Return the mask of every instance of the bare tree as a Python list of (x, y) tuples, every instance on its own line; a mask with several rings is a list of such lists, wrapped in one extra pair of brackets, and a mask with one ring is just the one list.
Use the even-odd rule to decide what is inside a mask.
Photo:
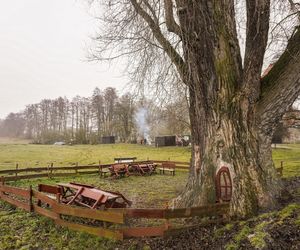
[[(216, 202), (215, 173), (220, 167), (227, 166), (230, 170), (233, 181), (233, 192), (231, 202), (231, 212), (236, 215), (243, 216), (255, 213), (259, 207), (270, 207), (276, 203), (276, 197), (280, 191), (280, 182), (276, 174), (271, 153), (271, 139), (278, 121), (300, 93), (299, 75), (300, 67), (300, 30), (296, 26), (281, 32), (285, 34), (286, 47), (267, 75), (261, 78), (265, 55), (274, 28), (281, 24), (283, 20), (277, 20), (278, 15), (270, 15), (271, 11), (279, 9), (283, 1), (260, 0), (256, 1), (249, 0), (245, 2), (245, 17), (245, 50), (241, 52), (236, 25), (235, 0), (214, 1), (210, 0), (116, 0), (100, 1), (105, 10), (101, 20), (104, 26), (96, 39), (97, 46), (94, 52), (95, 58), (101, 60), (117, 58), (123, 55), (128, 55), (130, 64), (128, 69), (133, 77), (141, 84), (145, 82), (153, 82), (160, 78), (173, 79), (165, 76), (179, 76), (189, 91), (189, 110), (193, 142), (192, 163), (189, 179), (185, 190), (175, 201), (176, 206), (190, 206), (210, 204)], [(296, 6), (296, 2), (288, 1)], [(288, 21), (288, 15), (284, 18)]]
[(117, 103), (116, 102), (115, 113), (114, 111), (116, 119), (115, 124), (115, 128), (116, 132), (120, 135), (121, 141), (126, 142), (130, 141), (130, 137), (132, 133), (134, 125), (133, 117), (134, 117), (135, 106), (133, 96), (128, 93), (120, 97)]

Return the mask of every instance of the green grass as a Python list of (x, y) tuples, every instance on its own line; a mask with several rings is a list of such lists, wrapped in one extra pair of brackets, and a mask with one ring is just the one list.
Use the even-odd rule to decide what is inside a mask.
[(114, 180), (109, 179), (111, 178), (99, 178), (99, 174), (91, 175), (81, 175), (64, 178), (56, 178), (50, 179), (46, 178), (38, 179), (23, 180), (16, 182), (12, 182), (11, 185), (28, 188), (31, 184), (35, 190), (40, 182), (41, 183), (53, 185), (60, 183), (76, 182), (80, 183), (93, 185), (105, 190), (120, 192), (127, 198), (133, 202), (132, 207), (138, 208), (147, 207), (160, 208), (165, 207), (167, 202), (171, 200), (177, 196), (183, 188), (187, 180), (187, 171), (176, 171), (175, 176), (166, 175), (138, 176), (132, 176)]
[[(287, 226), (291, 221), (300, 228), (299, 218), (300, 218), (300, 204), (289, 204), (280, 210), (269, 213), (262, 214), (244, 221), (238, 221), (234, 223), (231, 227), (237, 229), (233, 235), (231, 240), (226, 244), (225, 249), (227, 250), (240, 249), (243, 242), (247, 242), (251, 245), (251, 249), (266, 249), (267, 245), (267, 240), (275, 242), (277, 238), (271, 238), (274, 236), (268, 232), (268, 228), (271, 229), (277, 227), (282, 227), (282, 225), (286, 223)], [(222, 234), (218, 234), (220, 235), (215, 235), (215, 239), (222, 236)], [(218, 230), (227, 231), (222, 228)], [(283, 230), (288, 230), (285, 226)]]
[[(170, 147), (156, 148), (148, 146), (132, 144), (89, 145), (60, 146), (50, 145), (38, 145), (28, 144), (28, 141), (10, 140), (6, 138), (0, 138), (0, 169), (7, 169), (14, 168), (16, 163), (19, 163), (20, 168), (25, 167), (46, 166), (53, 162), (55, 166), (68, 166), (76, 163), (83, 164), (97, 164), (99, 160), (103, 163), (111, 163), (115, 157), (136, 157), (140, 160), (151, 159), (167, 160), (169, 159), (176, 161), (189, 161), (191, 152), (190, 148), (184, 147)], [(281, 160), (284, 162), (283, 177), (300, 176), (300, 144), (293, 144), (291, 145), (282, 145), (284, 148), (273, 149), (273, 157), (276, 167), (280, 167)]]
[(273, 149), (273, 159), (276, 167), (280, 167), (281, 161), (283, 161), (283, 176), (285, 177), (300, 176), (300, 145), (298, 144), (289, 144), (280, 146), (284, 148), (281, 148)]
[(190, 157), (190, 148), (182, 147), (171, 147), (157, 148), (149, 146), (130, 144), (91, 145), (58, 146), (52, 145), (12, 144), (0, 144), (0, 169), (6, 169), (13, 168), (17, 162), (19, 163), (19, 167), (46, 166), (51, 162), (53, 162), (55, 166), (67, 166), (77, 162), (80, 164), (98, 164), (99, 160), (103, 163), (112, 163), (115, 157), (136, 157), (140, 160), (153, 159), (162, 160), (166, 160), (170, 159), (176, 161), (189, 161)]
[(114, 241), (108, 240), (88, 234), (76, 232), (68, 229), (56, 226), (53, 221), (45, 217), (23, 211), (9, 206), (0, 201), (0, 250), (9, 249), (61, 249), (76, 249), (80, 250), (91, 249), (114, 249)]

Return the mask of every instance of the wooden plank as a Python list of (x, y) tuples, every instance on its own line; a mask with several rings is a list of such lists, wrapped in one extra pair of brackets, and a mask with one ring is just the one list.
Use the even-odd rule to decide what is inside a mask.
[(190, 166), (179, 166), (177, 164), (175, 168), (177, 169), (181, 169), (188, 170), (190, 169)]
[(63, 220), (62, 219), (59, 219), (55, 220), (56, 224), (62, 226), (70, 228), (70, 229), (79, 231), (84, 232), (98, 236), (112, 239), (119, 240), (123, 240), (123, 233), (119, 231), (115, 231), (101, 228), (97, 227), (93, 227), (80, 224), (71, 223)]
[(164, 213), (165, 209), (133, 209), (127, 208), (129, 209), (123, 209), (124, 214), (125, 212), (126, 217), (133, 218), (158, 218), (156, 219), (162, 218), (160, 219), (165, 218)]
[(156, 163), (173, 163), (177, 165), (177, 164), (180, 165), (190, 165), (190, 163), (189, 162), (185, 162), (173, 161), (169, 161), (155, 160), (148, 160), (153, 162)]
[[(48, 171), (48, 168), (46, 167), (34, 167), (30, 168), (13, 169), (1, 170), (0, 171), (0, 175), (5, 174), (12, 174), (26, 172), (39, 172)], [(54, 167), (53, 166), (52, 171), (63, 170), (71, 170), (90, 169), (98, 169), (99, 167), (99, 165), (88, 165), (84, 166), (76, 166), (58, 167)], [(103, 168), (107, 168), (111, 165), (103, 165), (102, 164)]]
[(52, 172), (51, 177), (64, 177), (73, 176), (77, 174), (73, 172), (68, 172), (70, 173), (53, 173)]
[(119, 209), (110, 209), (109, 211), (115, 210), (115, 211), (119, 210), (125, 213), (126, 217), (133, 218), (153, 218), (162, 219), (181, 218), (199, 216), (204, 217), (208, 216), (221, 215), (226, 214), (229, 210), (229, 204), (227, 203), (221, 203), (223, 204), (218, 204), (209, 206), (197, 207), (190, 208), (168, 209), (133, 209), (129, 208)]
[(0, 191), (9, 193), (23, 197), (27, 199), (31, 198), (30, 197), (30, 191), (28, 190), (15, 187), (4, 185), (0, 185)]
[(33, 197), (37, 199), (42, 201), (43, 202), (48, 204), (54, 208), (54, 207), (58, 205), (57, 201), (40, 192), (34, 190), (32, 191), (33, 193)]
[(198, 216), (203, 217), (209, 216), (222, 215), (228, 213), (229, 209), (229, 205), (228, 203), (224, 203), (222, 204), (218, 204), (209, 206), (197, 207), (188, 208), (176, 209), (166, 209), (165, 212), (165, 217), (166, 219), (177, 218), (181, 218)]
[(37, 178), (48, 177), (48, 174), (34, 174), (32, 175), (24, 175), (12, 176), (4, 177), (4, 181), (12, 181), (24, 179), (28, 179)]
[(49, 185), (43, 184), (39, 184), (38, 188), (39, 190), (39, 192), (44, 192), (53, 194), (62, 193), (62, 189), (60, 187)]
[(14, 169), (0, 170), (0, 174), (11, 174), (15, 173), (30, 172), (38, 172), (45, 171), (48, 169), (45, 167), (37, 167), (39, 168), (34, 167), (33, 168), (29, 168), (17, 169), (18, 170)]
[(61, 214), (74, 216), (79, 217), (94, 219), (102, 221), (110, 222), (114, 223), (123, 224), (124, 222), (124, 215), (121, 211), (117, 212), (114, 212), (110, 210), (108, 211), (104, 211), (92, 209), (88, 209), (70, 206), (61, 204), (56, 204), (58, 205), (54, 207), (54, 211), (57, 213)]
[(132, 228), (128, 228), (122, 229), (122, 230), (124, 237), (124, 238), (141, 237), (151, 237), (164, 236), (164, 233), (166, 229), (165, 225), (161, 225), (163, 226), (151, 227), (146, 227)]
[(35, 212), (41, 215), (45, 216), (54, 220), (59, 219), (59, 215), (56, 213), (50, 210), (46, 209), (43, 208), (36, 205), (33, 205), (33, 208), (34, 212)]
[(29, 203), (22, 202), (18, 200), (12, 198), (7, 195), (5, 195), (1, 193), (0, 194), (0, 198), (5, 201), (19, 208), (21, 208), (27, 211), (30, 211), (31, 209)]
[(95, 171), (78, 171), (78, 174), (98, 174), (99, 172), (99, 170)]

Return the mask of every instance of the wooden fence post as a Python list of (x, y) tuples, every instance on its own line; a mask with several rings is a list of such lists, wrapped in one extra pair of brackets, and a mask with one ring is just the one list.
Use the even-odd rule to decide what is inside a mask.
[(99, 176), (102, 177), (102, 169), (101, 162), (99, 159), (99, 167), (98, 168), (99, 172)]
[[(3, 186), (4, 186), (4, 178), (2, 175), (0, 178), (0, 185)], [(3, 193), (1, 190), (0, 193), (0, 197), (1, 197)]]
[[(167, 231), (170, 227), (171, 226), (170, 221), (168, 218), (165, 218), (165, 229)], [(166, 203), (166, 206), (165, 211), (169, 209), (169, 205), (167, 201)], [(164, 217), (165, 217), (165, 213), (164, 212)]]
[[(17, 162), (16, 164), (16, 168), (15, 177), (17, 177), (18, 173), (18, 166), (19, 166)], [(16, 179), (17, 181), (17, 178)]]
[(75, 170), (76, 176), (78, 173), (78, 162), (76, 162), (76, 166)]
[(1, 185), (3, 185), (4, 187), (5, 183), (5, 178), (6, 177), (2, 176), (0, 178)]
[[(41, 206), (41, 200), (38, 200), (37, 202), (37, 206)], [(38, 184), (38, 190), (40, 193), (41, 189), (41, 184)]]
[(50, 178), (50, 169), (49, 171), (50, 165), (48, 163), (47, 168), (48, 178)]
[(33, 200), (32, 196), (33, 198), (32, 185), (30, 185), (29, 188), (29, 208), (30, 212), (33, 212), (34, 208), (33, 210)]
[(283, 176), (283, 169), (284, 161), (281, 161), (280, 174), (280, 176)]
[(50, 170), (50, 178), (52, 178), (53, 165), (53, 161), (50, 166), (51, 167)]

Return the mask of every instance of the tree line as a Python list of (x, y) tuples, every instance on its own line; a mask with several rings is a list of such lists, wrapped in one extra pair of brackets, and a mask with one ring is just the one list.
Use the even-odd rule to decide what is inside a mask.
[[(152, 137), (158, 134), (185, 134), (190, 132), (188, 130), (189, 124), (187, 112), (183, 112), (183, 108), (186, 111), (187, 105), (184, 105), (183, 100), (162, 107), (150, 100), (143, 98), (138, 98), (129, 93), (124, 94), (119, 96), (115, 88), (109, 87), (103, 90), (95, 88), (91, 97), (86, 97), (76, 96), (70, 100), (65, 97), (59, 97), (55, 99), (43, 99), (39, 103), (27, 105), (23, 111), (8, 114), (6, 118), (0, 121), (0, 136), (25, 138), (32, 139), (34, 143), (49, 144), (59, 141), (65, 141), (66, 143), (91, 144), (96, 144), (101, 142), (101, 136), (117, 136), (118, 140), (122, 142), (135, 142), (138, 136), (144, 136), (148, 131)], [(147, 111), (142, 118), (137, 118), (138, 111), (142, 108)], [(139, 119), (144, 119), (144, 125), (139, 124)], [(181, 108), (174, 109), (174, 104)], [(145, 123), (148, 128), (144, 129)]]

